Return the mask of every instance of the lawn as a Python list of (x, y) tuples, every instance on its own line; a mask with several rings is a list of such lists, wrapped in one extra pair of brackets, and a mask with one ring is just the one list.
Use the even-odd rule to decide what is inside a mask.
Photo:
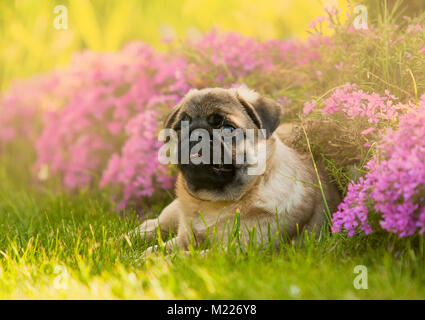
[[(221, 299), (425, 299), (424, 255), (424, 237), (401, 239), (387, 235), (359, 236), (352, 238), (326, 233), (317, 241), (307, 239), (303, 245), (285, 242), (278, 248), (265, 251), (253, 248), (242, 253), (232, 247), (228, 250), (213, 247), (206, 255), (200, 255), (199, 249), (192, 250), (190, 254), (175, 252), (167, 255), (159, 253), (144, 260), (142, 252), (149, 244), (140, 240), (124, 241), (120, 236), (136, 227), (140, 222), (134, 212), (128, 212), (121, 216), (112, 211), (109, 202), (100, 196), (81, 194), (74, 196), (44, 192), (36, 194), (6, 185), (3, 178), (0, 190), (0, 299)], [(358, 265), (366, 265), (368, 274), (367, 289), (354, 289), (355, 274), (353, 269)]]

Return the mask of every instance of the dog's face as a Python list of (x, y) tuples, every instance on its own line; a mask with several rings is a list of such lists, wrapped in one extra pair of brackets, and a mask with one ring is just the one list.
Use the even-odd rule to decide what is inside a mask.
[[(241, 147), (235, 143), (226, 146), (223, 142), (223, 136), (244, 132), (244, 138), (246, 138), (245, 132), (249, 129), (257, 134), (250, 148), (258, 148), (259, 143), (265, 143), (279, 125), (281, 108), (277, 102), (261, 96), (255, 92), (243, 87), (232, 89), (223, 89), (219, 88), (196, 90), (191, 90), (173, 110), (165, 122), (165, 127), (176, 131), (178, 138), (178, 167), (183, 177), (186, 190), (193, 196), (201, 200), (218, 201), (234, 201), (240, 199), (250, 187), (254, 181), (256, 176), (248, 172), (253, 163), (246, 163), (246, 156), (248, 145), (247, 141), (243, 146), (244, 159), (242, 163), (237, 161), (237, 155)], [(193, 133), (202, 130), (207, 137), (209, 152), (208, 161), (196, 164), (192, 160), (206, 154), (202, 149), (195, 152), (189, 151), (189, 162), (183, 161), (183, 153), (188, 150), (183, 150), (182, 146), (187, 145), (190, 150), (200, 141), (193, 139)], [(222, 134), (217, 145), (213, 141), (217, 136), (217, 132)], [(213, 159), (219, 149), (219, 161)], [(188, 130), (188, 135), (183, 134), (184, 129)]]

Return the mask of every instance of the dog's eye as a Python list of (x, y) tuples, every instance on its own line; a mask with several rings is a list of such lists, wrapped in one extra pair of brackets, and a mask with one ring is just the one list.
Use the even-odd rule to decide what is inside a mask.
[(223, 125), (221, 128), (222, 133), (227, 134), (228, 134), (232, 133), (235, 128), (234, 126), (230, 125)]
[(222, 116), (219, 114), (213, 114), (209, 116), (207, 120), (210, 125), (214, 127), (218, 127), (223, 121), (223, 116)]

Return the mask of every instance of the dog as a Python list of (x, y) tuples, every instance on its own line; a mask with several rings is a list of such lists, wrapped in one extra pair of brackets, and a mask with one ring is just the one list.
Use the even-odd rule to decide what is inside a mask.
[[(255, 238), (258, 243), (266, 243), (268, 235), (283, 231), (289, 238), (295, 238), (304, 230), (318, 234), (325, 221), (325, 210), (333, 212), (339, 203), (339, 195), (323, 170), (315, 170), (311, 156), (301, 154), (288, 146), (283, 142), (288, 135), (287, 126), (280, 126), (281, 106), (273, 100), (245, 87), (227, 89), (217, 88), (191, 89), (166, 118), (164, 128), (175, 130), (178, 134), (178, 143), (182, 143), (181, 126), (184, 120), (189, 124), (189, 133), (201, 128), (212, 135), (213, 129), (231, 132), (236, 129), (251, 130), (264, 133), (262, 138), (254, 139), (253, 147), (265, 146), (266, 154), (264, 159), (265, 170), (257, 174), (247, 174), (254, 165), (247, 163), (235, 164), (235, 146), (230, 152), (232, 163), (207, 164), (177, 163), (178, 173), (176, 184), (176, 199), (163, 209), (158, 218), (147, 220), (136, 229), (135, 233), (147, 239), (153, 238), (159, 229), (161, 233), (174, 232), (177, 236), (165, 243), (165, 248), (170, 249), (174, 246), (186, 248), (194, 238), (197, 245), (212, 235), (213, 230), (225, 240), (228, 236), (237, 212), (240, 220), (239, 236), (242, 243), (247, 243), (254, 229), (256, 234)], [(158, 247), (150, 247), (147, 252), (154, 251)], [(183, 150), (178, 146), (179, 153)]]

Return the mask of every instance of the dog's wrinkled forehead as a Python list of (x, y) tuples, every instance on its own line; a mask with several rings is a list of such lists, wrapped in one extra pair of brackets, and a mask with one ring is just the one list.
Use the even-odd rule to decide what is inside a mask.
[(251, 90), (244, 88), (227, 89), (217, 88), (209, 88), (200, 90), (193, 89), (188, 92), (182, 102), (183, 108), (185, 112), (192, 116), (202, 117), (207, 116), (212, 112), (221, 111), (228, 114), (237, 112), (241, 107), (237, 97), (240, 96), (250, 102), (254, 102), (257, 98), (258, 94)]
[(164, 128), (177, 128), (181, 120), (188, 120), (198, 118), (204, 118), (216, 113), (232, 123), (237, 127), (245, 128), (262, 129), (266, 130), (266, 136), (269, 138), (278, 126), (280, 121), (281, 108), (279, 104), (272, 99), (260, 95), (254, 91), (244, 87), (227, 89), (219, 88), (208, 88), (199, 90), (195, 89), (190, 90), (182, 100), (173, 110), (164, 121)]

